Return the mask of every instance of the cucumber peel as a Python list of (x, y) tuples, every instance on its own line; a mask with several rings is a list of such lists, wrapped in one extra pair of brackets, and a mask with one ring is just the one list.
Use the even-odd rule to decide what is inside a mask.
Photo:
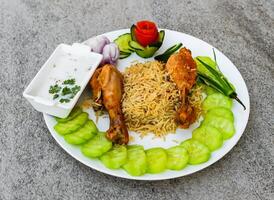
[(154, 59), (162, 62), (167, 62), (168, 58), (179, 49), (182, 45), (182, 43), (181, 43), (174, 45), (166, 50), (164, 53), (154, 57)]

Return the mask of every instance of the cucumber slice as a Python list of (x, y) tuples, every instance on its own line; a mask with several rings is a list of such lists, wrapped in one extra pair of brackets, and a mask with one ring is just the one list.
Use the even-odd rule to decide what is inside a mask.
[(143, 150), (144, 152), (144, 147), (140, 145), (128, 145), (127, 147), (128, 151), (135, 150)]
[(229, 109), (233, 108), (232, 107), (232, 101), (229, 97), (225, 96), (220, 93), (214, 93), (214, 94), (207, 96), (202, 105), (203, 110), (207, 111), (213, 108), (219, 107), (223, 107)]
[(142, 146), (136, 145), (131, 145), (133, 146), (128, 146), (127, 156), (127, 160), (125, 164), (124, 166), (123, 164), (123, 169), (128, 173), (133, 176), (140, 176), (146, 173), (147, 166), (146, 157), (145, 151), (144, 151)]
[(181, 43), (174, 45), (166, 50), (164, 53), (159, 55), (154, 58), (156, 60), (164, 62), (167, 62), (168, 58), (182, 46), (182, 43)]
[(147, 172), (150, 173), (158, 173), (163, 172), (166, 168), (167, 160), (167, 156), (166, 152), (163, 148), (157, 147), (158, 148), (153, 148), (146, 150), (147, 166)]
[(221, 147), (223, 143), (223, 137), (221, 132), (217, 129), (211, 126), (203, 125), (193, 131), (192, 136), (193, 139), (198, 141), (202, 143), (208, 147), (209, 149), (209, 150), (213, 151)]
[(131, 42), (131, 35), (130, 33), (126, 33), (122, 35), (120, 35), (116, 40), (115, 38), (114, 43), (116, 43), (119, 48), (120, 51), (125, 52), (131, 54), (129, 53), (134, 52), (134, 48), (133, 50), (129, 45), (130, 40)]
[(129, 53), (127, 54), (120, 54), (119, 59), (123, 59), (128, 57), (132, 54)]
[(141, 51), (145, 50), (145, 47), (144, 47), (137, 42), (135, 41), (131, 41), (130, 40), (129, 45), (133, 50), (134, 48), (134, 51), (140, 50)]
[(147, 47), (143, 50), (135, 50), (136, 54), (143, 58), (148, 58), (152, 57), (159, 48), (157, 47)]
[(87, 143), (82, 146), (81, 149), (82, 152), (85, 156), (93, 158), (98, 157), (99, 157), (111, 149), (113, 143), (106, 138), (106, 134), (103, 132), (99, 132), (98, 134)]
[(184, 168), (187, 164), (189, 159), (188, 151), (181, 146), (175, 146), (166, 150), (167, 154), (167, 169), (174, 170), (180, 170)]
[(134, 31), (136, 27), (134, 24), (133, 24), (130, 29), (131, 39), (132, 41), (136, 41), (136, 37), (135, 36)]
[(189, 155), (189, 159), (188, 163), (194, 165), (203, 163), (209, 160), (210, 156), (210, 151), (207, 146), (206, 146), (198, 141), (197, 141), (193, 139), (188, 139), (180, 144), (180, 146), (184, 147), (187, 151)]
[(64, 135), (72, 133), (77, 130), (85, 124), (88, 119), (88, 114), (84, 112), (80, 114), (73, 119), (69, 121), (62, 123), (58, 122), (54, 127), (54, 130), (61, 135)]
[(213, 88), (209, 86), (205, 86), (205, 91), (207, 95), (210, 95), (216, 93), (220, 93), (218, 91)]
[(93, 137), (97, 134), (98, 130), (96, 126), (92, 120), (88, 120), (84, 126), (83, 126), (75, 132), (71, 134), (65, 135), (64, 138), (69, 144), (80, 144), (84, 143)]
[(227, 119), (222, 117), (218, 117), (213, 115), (208, 115), (210, 116), (206, 116), (205, 120), (203, 121), (203, 125), (205, 125), (212, 126), (216, 128), (222, 133), (223, 137), (223, 139), (228, 139), (232, 137), (234, 135), (235, 131), (234, 123)]
[(74, 107), (68, 117), (64, 118), (55, 117), (56, 121), (59, 122), (63, 123), (69, 121), (73, 119), (77, 116), (83, 112), (81, 108), (79, 106), (75, 106), (77, 107)]
[(234, 117), (232, 111), (226, 108), (222, 107), (215, 107), (217, 108), (210, 109), (206, 114), (205, 119), (207, 116), (211, 116), (211, 115), (225, 118), (231, 121), (232, 122), (234, 122)]
[(74, 134), (67, 134), (69, 135), (65, 135), (64, 138), (65, 139), (67, 143), (77, 145), (85, 143), (87, 140), (84, 139)]
[(101, 156), (100, 159), (105, 166), (110, 169), (119, 169), (127, 160), (127, 149), (125, 146), (119, 145), (117, 145), (112, 148), (114, 149), (112, 149)]

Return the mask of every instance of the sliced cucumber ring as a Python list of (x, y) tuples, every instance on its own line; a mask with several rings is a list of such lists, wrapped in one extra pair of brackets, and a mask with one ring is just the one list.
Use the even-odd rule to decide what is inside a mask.
[(119, 59), (123, 59), (129, 57), (131, 54), (132, 53), (122, 54), (120, 53)]
[(213, 151), (221, 147), (223, 143), (223, 137), (221, 132), (217, 129), (213, 127), (207, 125), (203, 125), (193, 131), (192, 136), (193, 139), (198, 141), (202, 143), (208, 147), (211, 151)]
[(125, 164), (123, 165), (123, 169), (128, 173), (133, 176), (140, 176), (146, 173), (147, 166), (146, 157), (145, 151), (144, 151), (142, 146), (138, 145), (134, 145), (132, 146), (128, 146), (127, 156), (127, 160)]
[(214, 93), (214, 94), (207, 96), (202, 105), (203, 110), (207, 111), (213, 108), (219, 107), (223, 107), (229, 109), (233, 108), (232, 107), (232, 101), (229, 97), (222, 95), (224, 94), (218, 93)]
[(153, 148), (146, 150), (147, 166), (147, 172), (150, 173), (158, 173), (162, 172), (166, 169), (167, 159), (167, 155), (165, 149), (158, 147), (157, 148)]
[(113, 143), (106, 138), (106, 134), (102, 132), (99, 132), (98, 134), (87, 143), (84, 144), (81, 148), (82, 153), (86, 156), (92, 158), (99, 157), (111, 149)]
[(189, 159), (188, 163), (194, 165), (203, 163), (209, 160), (210, 156), (210, 151), (207, 146), (206, 146), (198, 141), (197, 141), (193, 139), (188, 139), (190, 140), (183, 141), (180, 145), (186, 149), (189, 155)]
[(225, 118), (221, 117), (219, 117), (211, 115), (212, 116), (206, 116), (205, 120), (203, 121), (203, 125), (207, 125), (212, 126), (216, 128), (222, 133), (223, 137), (223, 139), (227, 139), (231, 138), (234, 134), (235, 132), (235, 128), (233, 122)]
[(62, 123), (58, 122), (54, 127), (54, 130), (61, 135), (64, 135), (72, 133), (77, 130), (85, 124), (88, 119), (88, 114), (84, 112), (80, 114), (73, 119), (69, 121)]
[(131, 42), (131, 35), (130, 33), (126, 33), (122, 35), (121, 35), (116, 39), (114, 41), (117, 45), (118, 46), (120, 51), (123, 52), (131, 54), (129, 53), (134, 52), (134, 48), (133, 50), (129, 45), (130, 40)]
[(55, 117), (56, 121), (59, 122), (63, 123), (69, 121), (73, 119), (83, 112), (81, 108), (79, 106), (75, 106), (77, 107), (74, 107), (68, 117), (64, 118)]
[(121, 145), (117, 145), (112, 148), (114, 149), (112, 149), (101, 156), (100, 159), (105, 166), (110, 169), (118, 169), (123, 165), (126, 163), (127, 157), (127, 149), (125, 146)]
[(130, 40), (129, 45), (133, 50), (134, 48), (134, 51), (138, 51), (136, 50), (141, 51), (145, 50), (145, 47), (144, 47), (137, 42), (135, 41), (131, 41)]
[(148, 58), (152, 57), (159, 48), (157, 47), (147, 47), (143, 50), (135, 50), (136, 54), (143, 58)]
[(64, 138), (69, 144), (81, 144), (86, 142), (97, 134), (98, 130), (96, 126), (92, 120), (88, 120), (84, 126), (83, 126), (75, 132), (71, 134), (65, 135)]
[(217, 107), (212, 109), (211, 109), (206, 113), (205, 118), (212, 115), (214, 116), (221, 117), (225, 118), (231, 121), (232, 122), (234, 122), (234, 117), (232, 111), (226, 108), (222, 107)]
[(174, 170), (180, 170), (184, 168), (187, 164), (189, 159), (189, 156), (187, 150), (181, 146), (175, 146), (166, 150), (167, 154), (167, 169)]

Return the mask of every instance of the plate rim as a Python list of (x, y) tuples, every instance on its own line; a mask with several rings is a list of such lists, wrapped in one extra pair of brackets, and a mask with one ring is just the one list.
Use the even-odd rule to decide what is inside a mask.
[[(111, 173), (105, 169), (94, 166), (92, 166), (86, 161), (74, 155), (71, 151), (69, 145), (66, 146), (62, 144), (53, 132), (54, 132), (53, 127), (50, 126), (48, 118), (52, 116), (45, 113), (43, 113), (43, 117), (49, 131), (51, 135), (64, 151), (78, 161), (90, 168), (103, 173), (109, 175), (125, 179), (134, 180), (150, 181), (165, 180), (177, 178), (189, 175), (202, 170), (216, 163), (220, 160), (231, 151), (233, 147), (237, 144), (245, 131), (249, 120), (250, 114), (250, 97), (248, 89), (245, 81), (242, 75), (234, 63), (221, 51), (205, 41), (189, 34), (173, 30), (159, 28), (159, 29), (177, 33), (178, 34), (182, 34), (197, 40), (204, 43), (222, 53), (233, 65), (241, 77), (243, 82), (242, 82), (245, 89), (247, 93), (247, 97), (246, 108), (245, 112), (247, 112), (247, 119), (245, 125), (243, 126), (243, 130), (239, 135), (235, 135), (232, 137), (236, 137), (231, 145), (226, 149), (222, 152), (222, 156), (216, 160), (212, 161), (207, 161), (202, 167), (195, 169), (188, 173), (184, 174), (176, 173), (167, 177), (158, 177), (157, 174), (151, 174), (157, 176), (147, 176), (149, 177), (141, 176), (132, 176), (128, 174), (125, 176), (122, 174), (120, 175), (116, 173)], [(112, 34), (116, 32), (129, 31), (129, 29), (118, 29), (120, 30), (116, 30), (104, 33), (98, 35)], [(180, 172), (181, 170), (177, 171)]]

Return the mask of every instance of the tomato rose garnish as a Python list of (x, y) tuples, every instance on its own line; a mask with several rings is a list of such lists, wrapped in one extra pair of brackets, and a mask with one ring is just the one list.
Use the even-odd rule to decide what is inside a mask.
[(156, 42), (157, 42), (159, 33), (158, 34), (158, 30), (156, 24), (150, 21), (139, 21), (138, 23), (137, 21), (135, 32), (135, 37), (138, 43), (145, 47), (148, 45), (152, 44)]

